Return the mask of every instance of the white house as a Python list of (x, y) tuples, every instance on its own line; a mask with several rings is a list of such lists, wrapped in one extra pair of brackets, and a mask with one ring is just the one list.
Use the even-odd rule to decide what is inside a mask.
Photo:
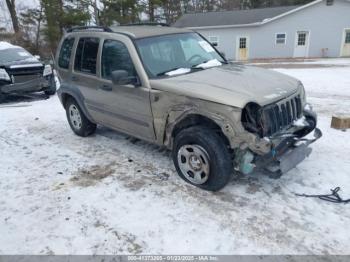
[(244, 10), (185, 14), (173, 25), (177, 27), (185, 27), (197, 31), (218, 47), (218, 50), (224, 53), (228, 59), (241, 60), (267, 58), (313, 57), (350, 57), (350, 0), (317, 0), (302, 6), (291, 6)]

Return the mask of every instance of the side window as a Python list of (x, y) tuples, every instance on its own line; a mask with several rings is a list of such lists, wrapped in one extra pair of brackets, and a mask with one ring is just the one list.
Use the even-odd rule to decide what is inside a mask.
[(64, 69), (68, 69), (69, 67), (70, 59), (74, 42), (75, 39), (73, 38), (68, 38), (64, 40), (60, 51), (58, 62), (59, 67)]
[(76, 52), (74, 68), (76, 71), (80, 71), (86, 73), (92, 74), (96, 74), (97, 55), (98, 53), (99, 43), (99, 39), (97, 38), (81, 38), (79, 41)]
[(136, 72), (131, 58), (128, 51), (127, 47), (122, 43), (118, 41), (112, 40), (106, 40), (103, 45), (101, 67), (102, 78), (111, 79), (111, 72), (118, 70), (124, 70), (128, 72), (129, 76), (136, 76)]

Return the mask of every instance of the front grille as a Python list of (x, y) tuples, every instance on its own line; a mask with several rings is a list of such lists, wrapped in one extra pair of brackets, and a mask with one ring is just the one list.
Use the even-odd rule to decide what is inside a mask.
[(36, 79), (41, 77), (43, 73), (44, 67), (42, 66), (38, 67), (18, 68), (9, 69), (8, 72), (10, 76), (14, 81), (14, 83), (21, 83)]
[(41, 77), (41, 75), (14, 75), (13, 78), (13, 82), (16, 83), (23, 83), (33, 80), (35, 80)]
[(270, 105), (263, 108), (262, 111), (263, 136), (270, 136), (282, 130), (291, 126), (294, 121), (301, 117), (302, 113), (302, 108), (301, 99), (299, 95), (290, 99), (284, 100), (276, 104)]

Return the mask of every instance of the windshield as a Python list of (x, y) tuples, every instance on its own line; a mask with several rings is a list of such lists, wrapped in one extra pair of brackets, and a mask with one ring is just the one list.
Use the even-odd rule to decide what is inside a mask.
[(140, 55), (147, 72), (151, 78), (158, 77), (164, 75), (170, 76), (187, 73), (196, 70), (200, 70), (211, 67), (218, 66), (225, 62), (224, 60), (210, 44), (199, 35), (195, 33), (187, 33), (183, 34), (174, 34), (140, 39), (136, 41), (137, 48), (139, 49)]
[(6, 49), (0, 50), (0, 63), (6, 63), (18, 61), (22, 60), (26, 60), (36, 62), (38, 62), (39, 61), (30, 54), (30, 53), (25, 50), (21, 48), (8, 48), (10, 49)]

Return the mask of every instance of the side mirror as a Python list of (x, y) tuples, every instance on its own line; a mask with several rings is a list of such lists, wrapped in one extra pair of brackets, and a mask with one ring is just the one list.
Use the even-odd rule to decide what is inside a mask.
[(42, 58), (38, 55), (34, 55), (34, 57), (38, 60), (40, 60)]
[(130, 77), (127, 71), (125, 70), (115, 70), (117, 71), (113, 71), (111, 74), (113, 84), (117, 85), (121, 85), (136, 84), (136, 77), (132, 76)]
[(218, 45), (219, 44), (215, 42), (210, 44), (213, 45), (211, 46), (217, 47)]

